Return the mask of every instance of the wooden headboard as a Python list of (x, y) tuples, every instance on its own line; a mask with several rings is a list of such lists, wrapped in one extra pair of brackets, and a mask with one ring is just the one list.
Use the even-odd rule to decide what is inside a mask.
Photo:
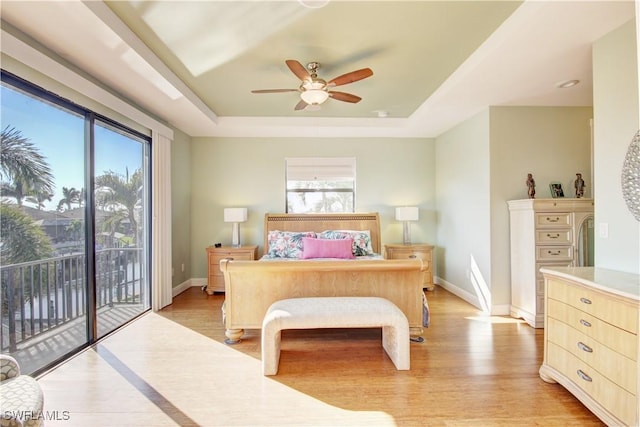
[(372, 213), (337, 213), (315, 214), (265, 214), (264, 235), (264, 247), (266, 252), (268, 245), (268, 233), (275, 230), (284, 231), (296, 231), (298, 232), (309, 231), (321, 232), (327, 230), (369, 230), (371, 235), (371, 240), (372, 248), (375, 253), (381, 253), (380, 230), (379, 214), (376, 212)]

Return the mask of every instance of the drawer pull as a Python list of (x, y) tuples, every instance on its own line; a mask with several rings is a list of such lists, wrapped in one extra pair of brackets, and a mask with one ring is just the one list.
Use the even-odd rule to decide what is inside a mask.
[(552, 218), (548, 217), (546, 218), (548, 222), (557, 222), (561, 219), (558, 217)]
[(589, 298), (581, 297), (580, 300), (582, 303), (587, 304), (592, 304), (591, 300), (587, 299)]
[(417, 257), (415, 254), (413, 254), (408, 257), (413, 259)]
[(578, 376), (582, 379), (589, 382), (592, 382), (592, 378), (581, 370), (579, 369), (577, 372)]
[(593, 349), (587, 345), (581, 342), (578, 342), (577, 345), (580, 349), (586, 352), (591, 353), (593, 352)]
[(561, 255), (561, 251), (557, 250), (559, 251), (553, 251), (549, 250), (548, 253), (550, 255), (556, 256)]
[(592, 326), (591, 323), (583, 319), (580, 319), (580, 323), (584, 326), (586, 327), (590, 327)]
[(547, 236), (548, 238), (553, 239), (557, 239), (561, 236), (558, 234), (552, 235), (548, 233)]

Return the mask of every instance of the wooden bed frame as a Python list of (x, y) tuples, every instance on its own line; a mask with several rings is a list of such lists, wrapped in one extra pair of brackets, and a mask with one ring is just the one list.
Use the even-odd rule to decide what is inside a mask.
[[(227, 343), (237, 343), (244, 333), (244, 329), (260, 329), (268, 308), (275, 301), (288, 298), (324, 296), (375, 296), (388, 299), (401, 309), (407, 317), (412, 335), (422, 335), (423, 303), (423, 284), (425, 268), (421, 260), (416, 259), (389, 260), (385, 259), (369, 260), (279, 260), (260, 261), (222, 260), (220, 266), (225, 282), (225, 301), (224, 306)], [(269, 231), (275, 230), (286, 231), (362, 230), (370, 230), (373, 250), (379, 254), (381, 250), (379, 213), (343, 213), (339, 214), (265, 214), (265, 249)]]

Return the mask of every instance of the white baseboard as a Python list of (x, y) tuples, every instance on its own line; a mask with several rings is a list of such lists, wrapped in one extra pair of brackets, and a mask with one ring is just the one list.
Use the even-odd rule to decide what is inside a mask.
[(195, 286), (202, 287), (207, 285), (207, 278), (191, 278), (172, 288), (172, 298), (179, 294), (183, 292), (189, 288)]
[[(439, 277), (435, 277), (435, 282), (440, 286), (482, 311), (482, 306), (479, 299), (476, 295), (471, 293), (466, 290), (462, 289), (456, 285), (445, 280)], [(490, 315), (502, 316), (503, 315), (510, 315), (510, 305), (492, 305)]]

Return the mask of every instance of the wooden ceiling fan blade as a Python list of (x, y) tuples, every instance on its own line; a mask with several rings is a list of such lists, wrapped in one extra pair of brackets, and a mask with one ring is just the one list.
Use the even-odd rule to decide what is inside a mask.
[(311, 81), (311, 76), (307, 69), (298, 61), (294, 60), (286, 60), (285, 63), (289, 68), (300, 80), (305, 81)]
[(294, 109), (296, 111), (304, 110), (308, 105), (304, 100), (300, 100), (296, 105)]
[(272, 93), (291, 92), (297, 92), (300, 90), (298, 89), (265, 89), (261, 90), (252, 90), (251, 93)]
[(354, 103), (358, 103), (362, 98), (352, 94), (342, 92), (334, 91), (329, 91), (329, 96), (334, 99), (346, 102)]
[(373, 75), (373, 71), (369, 68), (365, 68), (344, 74), (335, 78), (331, 80), (326, 84), (329, 86), (338, 86), (351, 83), (357, 81), (364, 79)]

